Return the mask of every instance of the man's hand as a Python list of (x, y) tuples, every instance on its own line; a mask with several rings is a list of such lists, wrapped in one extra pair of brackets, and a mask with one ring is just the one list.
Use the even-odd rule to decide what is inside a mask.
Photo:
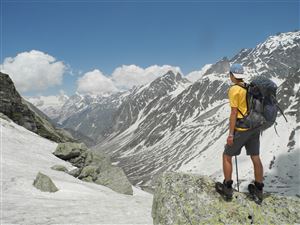
[(233, 135), (229, 135), (227, 138), (227, 145), (231, 146), (232, 144), (233, 146)]

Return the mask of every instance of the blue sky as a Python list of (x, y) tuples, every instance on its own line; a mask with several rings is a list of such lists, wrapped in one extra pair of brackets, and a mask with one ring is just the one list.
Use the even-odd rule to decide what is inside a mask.
[[(74, 72), (75, 76), (64, 75), (64, 83), (60, 86), (55, 86), (39, 93), (46, 94), (52, 94), (63, 88), (70, 94), (76, 90), (76, 81), (79, 75), (78, 71), (86, 72), (98, 69), (109, 76), (118, 66), (134, 64), (143, 68), (153, 65), (166, 65), (179, 66), (184, 74), (197, 70), (208, 63), (214, 63), (224, 56), (231, 57), (243, 48), (251, 48), (271, 35), (281, 32), (292, 31), (299, 28), (299, 1), (254, 1), (112, 1), (2, 1), (1, 64), (6, 57), (14, 57), (19, 53), (35, 49), (46, 53), (70, 66)], [(27, 92), (32, 95), (37, 92)]]

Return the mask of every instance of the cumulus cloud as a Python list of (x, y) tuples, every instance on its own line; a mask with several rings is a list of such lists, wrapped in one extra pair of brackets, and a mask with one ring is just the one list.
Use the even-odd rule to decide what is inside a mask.
[(116, 68), (112, 74), (112, 79), (117, 87), (121, 89), (129, 89), (135, 85), (136, 86), (146, 84), (151, 82), (158, 77), (163, 75), (169, 71), (171, 69), (174, 73), (181, 72), (179, 67), (175, 67), (167, 65), (160, 66), (156, 65), (153, 65), (148, 67), (144, 69), (138, 66), (134, 65), (123, 65), (123, 66)]
[(106, 77), (102, 72), (96, 69), (92, 71), (85, 73), (82, 77), (78, 79), (77, 84), (78, 86), (77, 91), (81, 93), (92, 94), (101, 94), (114, 92), (118, 91), (117, 87), (116, 87), (111, 79)]
[(38, 91), (45, 90), (50, 87), (62, 84), (63, 75), (67, 68), (65, 64), (61, 61), (57, 61), (54, 57), (43, 52), (35, 50), (31, 50), (33, 51), (19, 53), (18, 56), (5, 58), (3, 64), (1, 64), (1, 71), (10, 75), (11, 78), (14, 82), (19, 92)]
[(108, 93), (115, 92), (123, 90), (127, 90), (135, 86), (146, 84), (151, 82), (158, 77), (163, 75), (171, 69), (174, 73), (181, 72), (179, 67), (175, 67), (167, 65), (160, 66), (156, 65), (151, 66), (144, 69), (138, 66), (134, 65), (123, 65), (123, 66), (116, 68), (110, 76), (105, 76), (101, 71), (97, 70), (85, 73), (83, 77), (79, 78), (77, 83), (78, 85), (77, 91), (81, 93), (98, 94)]

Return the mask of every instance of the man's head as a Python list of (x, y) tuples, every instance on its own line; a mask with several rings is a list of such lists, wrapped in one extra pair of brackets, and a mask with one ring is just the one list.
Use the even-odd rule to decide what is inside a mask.
[(240, 64), (233, 64), (232, 66), (231, 64), (230, 71), (230, 76), (231, 80), (235, 83), (235, 81), (243, 81), (247, 76), (247, 75), (244, 71), (243, 66)]

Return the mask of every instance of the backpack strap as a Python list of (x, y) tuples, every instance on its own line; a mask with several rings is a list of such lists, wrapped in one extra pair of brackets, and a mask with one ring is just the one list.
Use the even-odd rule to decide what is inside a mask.
[(238, 112), (244, 117), (246, 116), (237, 108)]

